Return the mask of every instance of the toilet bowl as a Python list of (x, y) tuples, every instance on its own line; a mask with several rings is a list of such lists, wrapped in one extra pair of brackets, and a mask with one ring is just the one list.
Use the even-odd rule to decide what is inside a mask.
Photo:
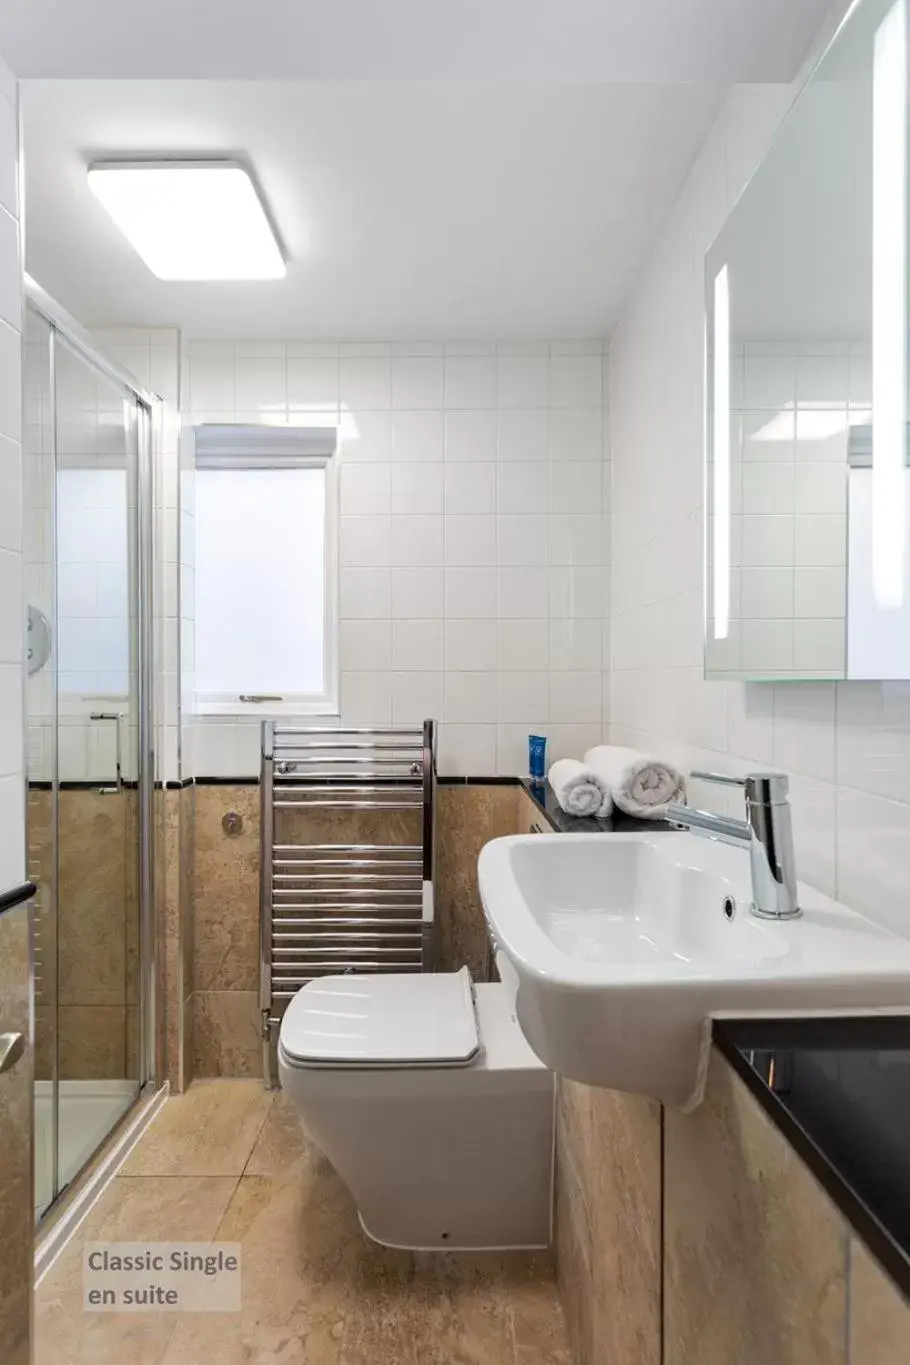
[(281, 1023), (278, 1051), (279, 1079), (308, 1133), (349, 1186), (366, 1235), (385, 1246), (416, 1250), (537, 1248), (550, 1241), (553, 1167), (554, 1077), (529, 1048), (516, 1019), (513, 986), (503, 982), (474, 985), (465, 968), (458, 973), (328, 977), (306, 984), (291, 1001)]

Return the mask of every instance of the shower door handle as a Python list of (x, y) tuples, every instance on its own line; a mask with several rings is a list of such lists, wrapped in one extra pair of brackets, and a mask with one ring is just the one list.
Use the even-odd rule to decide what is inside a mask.
[(24, 1054), (26, 1042), (25, 1035), (20, 1032), (8, 1032), (0, 1034), (0, 1074), (9, 1071)]
[(120, 713), (114, 712), (91, 712), (89, 718), (93, 722), (103, 721), (114, 722), (115, 726), (115, 770), (116, 774), (114, 786), (102, 786), (98, 789), (101, 794), (118, 794), (123, 790), (122, 767), (122, 740), (121, 727), (122, 717)]

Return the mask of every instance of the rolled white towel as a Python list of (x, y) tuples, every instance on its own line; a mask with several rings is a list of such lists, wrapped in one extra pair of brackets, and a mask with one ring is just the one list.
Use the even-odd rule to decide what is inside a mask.
[(680, 772), (668, 762), (633, 749), (618, 746), (602, 745), (588, 750), (584, 757), (584, 764), (607, 783), (617, 808), (635, 817), (657, 819), (665, 815), (667, 805), (672, 802), (686, 803), (685, 781)]
[(605, 817), (611, 813), (613, 804), (609, 788), (605, 780), (591, 769), (573, 759), (561, 759), (552, 765), (548, 774), (548, 780), (562, 809), (568, 814), (579, 817), (598, 816)]

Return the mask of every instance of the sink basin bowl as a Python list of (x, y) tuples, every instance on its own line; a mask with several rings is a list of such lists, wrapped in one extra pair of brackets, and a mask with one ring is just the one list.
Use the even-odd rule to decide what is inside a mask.
[(478, 867), (479, 886), (489, 930), (518, 975), (517, 1012), (522, 1029), (536, 1054), (557, 1073), (590, 1084), (647, 1095), (669, 1104), (691, 1106), (700, 1100), (713, 1016), (762, 1013), (867, 1012), (910, 1009), (910, 943), (806, 885), (799, 886), (802, 917), (781, 922), (759, 920), (749, 913), (751, 890), (748, 854), (743, 850), (685, 832), (513, 836), (492, 841), (481, 852)]

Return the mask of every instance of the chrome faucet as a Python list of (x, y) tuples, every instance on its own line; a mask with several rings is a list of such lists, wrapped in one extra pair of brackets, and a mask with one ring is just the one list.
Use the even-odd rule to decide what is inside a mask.
[(711, 772), (693, 770), (690, 777), (720, 784), (744, 788), (747, 814), (745, 821), (677, 804), (668, 805), (666, 816), (668, 820), (715, 837), (721, 841), (749, 848), (753, 899), (750, 909), (753, 915), (763, 919), (783, 919), (800, 916), (790, 805), (788, 799), (789, 781), (785, 774), (777, 772), (755, 772), (739, 778)]

